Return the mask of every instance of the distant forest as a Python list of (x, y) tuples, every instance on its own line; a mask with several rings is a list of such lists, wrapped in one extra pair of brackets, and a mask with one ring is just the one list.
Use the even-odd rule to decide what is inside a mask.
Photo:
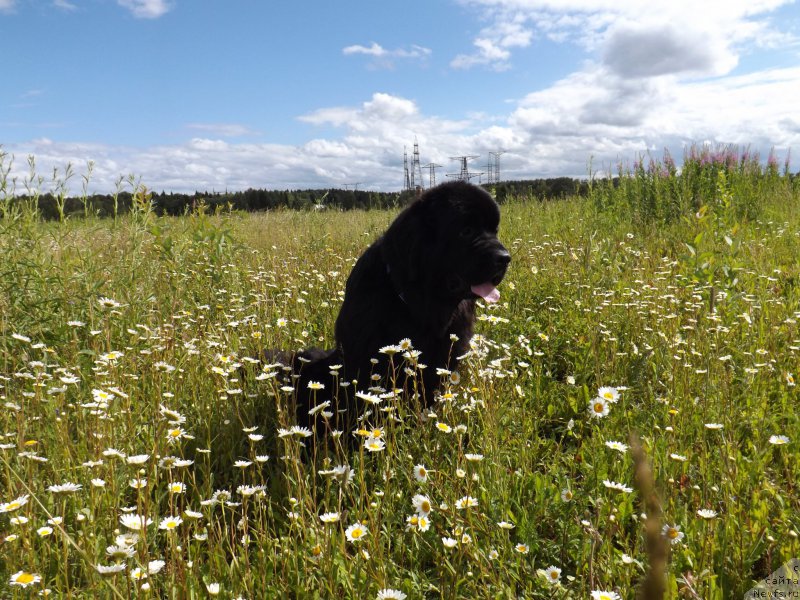
[[(209, 210), (260, 211), (278, 209), (315, 210), (326, 208), (337, 210), (366, 209), (380, 209), (406, 205), (414, 196), (414, 192), (383, 192), (331, 189), (279, 190), (250, 189), (236, 192), (152, 193), (149, 199), (153, 212), (162, 215), (181, 215), (194, 210), (201, 204)], [(120, 215), (129, 212), (135, 201), (133, 193), (125, 191), (117, 194), (95, 194), (84, 197), (73, 197), (61, 198), (49, 193), (42, 194), (34, 198), (22, 195), (4, 200), (11, 205), (36, 203), (43, 219), (59, 219), (61, 204), (64, 216), (81, 216), (85, 214), (108, 216)], [(500, 203), (511, 197), (541, 200), (557, 199), (586, 193), (588, 187), (585, 181), (563, 177), (559, 178), (500, 182), (489, 186), (483, 186), (491, 191)]]

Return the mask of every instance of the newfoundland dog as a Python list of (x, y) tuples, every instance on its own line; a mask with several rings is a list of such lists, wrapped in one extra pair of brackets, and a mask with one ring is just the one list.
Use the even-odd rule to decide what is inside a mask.
[[(329, 400), (326, 406), (329, 427), (340, 430), (352, 427), (364, 409), (363, 392), (377, 386), (385, 388), (402, 387), (423, 406), (430, 405), (441, 382), (441, 369), (452, 369), (460, 356), (468, 350), (475, 317), (475, 302), (480, 298), (487, 302), (496, 302), (500, 296), (496, 288), (503, 278), (510, 261), (509, 253), (497, 237), (500, 214), (498, 206), (489, 194), (481, 188), (464, 182), (449, 182), (430, 189), (401, 212), (382, 236), (369, 246), (356, 263), (347, 281), (344, 298), (335, 326), (335, 347), (331, 350), (309, 349), (296, 353), (291, 360), (298, 393), (297, 417), (300, 426), (310, 426), (318, 417), (316, 407)], [(321, 383), (326, 387), (318, 391), (308, 390), (311, 382)]]

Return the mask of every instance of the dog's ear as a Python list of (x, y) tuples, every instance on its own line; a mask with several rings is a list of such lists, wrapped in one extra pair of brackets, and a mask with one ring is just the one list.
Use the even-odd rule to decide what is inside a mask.
[(402, 289), (412, 282), (417, 282), (422, 276), (422, 271), (430, 257), (424, 257), (425, 249), (431, 245), (432, 228), (428, 215), (428, 204), (424, 195), (421, 199), (416, 200), (397, 216), (383, 236), (381, 249), (383, 258), (388, 268), (392, 280)]

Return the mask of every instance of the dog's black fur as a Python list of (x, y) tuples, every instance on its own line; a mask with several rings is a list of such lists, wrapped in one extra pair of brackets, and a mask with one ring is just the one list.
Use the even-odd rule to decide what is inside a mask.
[[(407, 338), (420, 353), (419, 362), (427, 366), (421, 371), (421, 405), (429, 405), (440, 382), (436, 368), (453, 368), (456, 358), (468, 350), (475, 317), (475, 302), (481, 296), (493, 302), (498, 294), (494, 288), (503, 278), (511, 257), (497, 237), (500, 214), (497, 204), (484, 189), (462, 182), (450, 182), (430, 189), (401, 212), (383, 235), (372, 244), (357, 261), (347, 281), (344, 299), (335, 326), (336, 346), (331, 350), (309, 349), (292, 356), (293, 370), (297, 374), (298, 403), (297, 416), (299, 425), (310, 425), (311, 394), (306, 387), (310, 380), (325, 383), (325, 390), (312, 394), (316, 405), (327, 399), (333, 400), (331, 428), (345, 429), (353, 425), (361, 411), (354, 396), (355, 389), (363, 391), (373, 385), (371, 373), (386, 375), (389, 358), (378, 350)], [(329, 370), (338, 363), (339, 382), (359, 380), (344, 393), (337, 393)], [(399, 368), (401, 387), (405, 382), (405, 373)], [(395, 368), (403, 359), (395, 357)]]

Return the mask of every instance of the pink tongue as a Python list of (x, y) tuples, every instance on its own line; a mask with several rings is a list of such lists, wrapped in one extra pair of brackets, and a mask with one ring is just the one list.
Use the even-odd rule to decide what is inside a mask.
[(482, 284), (478, 284), (471, 286), (472, 292), (481, 297), (489, 303), (493, 303), (498, 301), (500, 297), (500, 293), (490, 281)]

